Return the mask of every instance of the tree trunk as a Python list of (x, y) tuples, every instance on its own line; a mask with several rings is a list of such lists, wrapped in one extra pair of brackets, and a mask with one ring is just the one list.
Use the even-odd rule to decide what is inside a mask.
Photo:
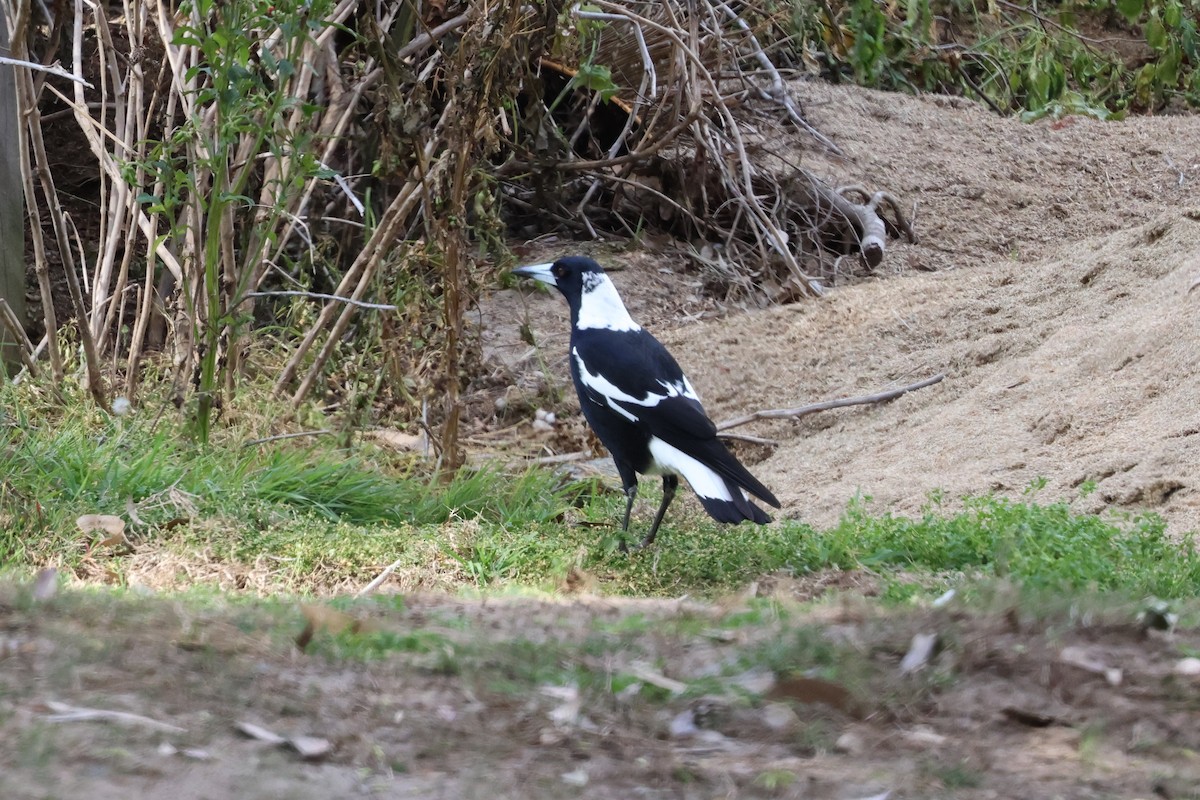
[[(18, 153), (18, 121), (15, 78), (15, 66), (0, 66), (0, 296), (12, 308), (21, 324), (25, 324), (25, 285), (23, 188)], [(21, 363), (16, 349), (19, 345), (5, 326), (0, 323), (0, 369)], [(9, 55), (8, 26), (4, 6), (0, 4), (0, 54)]]

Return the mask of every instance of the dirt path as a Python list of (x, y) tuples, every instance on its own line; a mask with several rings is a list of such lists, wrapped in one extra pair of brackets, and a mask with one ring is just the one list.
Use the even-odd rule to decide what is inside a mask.
[[(995, 613), (969, 614), (955, 608), (890, 612), (853, 598), (802, 612), (785, 602), (734, 600), (716, 605), (591, 599), (462, 601), (423, 597), (360, 604), (353, 612), (365, 630), (340, 637), (320, 628), (304, 653), (293, 642), (304, 620), (295, 606), (187, 603), (70, 592), (41, 605), (10, 585), (0, 585), (0, 796), (14, 800), (77, 796), (109, 800), (274, 800), (278, 798), (647, 798), (770, 797), (862, 799), (890, 791), (895, 798), (1099, 797), (1193, 797), (1199, 782), (1196, 677), (1178, 674), (1183, 654), (1200, 648), (1197, 635), (1145, 635), (1130, 623), (1129, 609), (1089, 610), (1083, 617), (1045, 606), (1034, 610), (998, 601)], [(329, 751), (307, 762), (289, 748), (250, 739), (234, 731), (239, 722), (252, 722), (281, 735), (319, 738)], [(56, 703), (140, 715), (147, 719), (120, 724), (55, 720)], [(901, 661), (916, 633), (937, 633), (939, 645), (930, 661), (909, 675), (900, 674)]]

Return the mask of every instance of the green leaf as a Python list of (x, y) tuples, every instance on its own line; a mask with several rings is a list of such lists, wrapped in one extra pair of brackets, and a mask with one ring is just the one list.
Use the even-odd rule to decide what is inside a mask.
[(1138, 70), (1134, 83), (1135, 93), (1139, 101), (1148, 105), (1151, 101), (1154, 93), (1153, 88), (1156, 78), (1156, 68), (1154, 64), (1147, 64)]
[(1143, 11), (1144, 5), (1144, 0), (1117, 0), (1116, 4), (1119, 11), (1131, 23), (1135, 23), (1140, 17)]
[(201, 40), (193, 28), (189, 27), (177, 29), (172, 38), (172, 44), (179, 46), (201, 46)]
[(1050, 74), (1034, 66), (1030, 71), (1027, 82), (1031, 96), (1029, 104), (1031, 108), (1039, 108), (1046, 105), (1050, 97), (1050, 87), (1051, 79)]
[(1200, 49), (1197, 48), (1197, 29), (1194, 21), (1190, 18), (1183, 21), (1179, 27), (1181, 47), (1188, 60), (1194, 64), (1200, 59)]
[(1181, 61), (1181, 52), (1179, 48), (1173, 47), (1160, 58), (1155, 68), (1155, 76), (1163, 89), (1174, 89), (1178, 82), (1178, 72)]
[(217, 201), (223, 204), (238, 204), (252, 207), (255, 203), (253, 198), (245, 195), (226, 192), (217, 192)]
[(1145, 38), (1150, 47), (1156, 51), (1161, 51), (1168, 42), (1166, 30), (1163, 24), (1158, 17), (1157, 13), (1152, 12), (1151, 16), (1144, 28)]
[(603, 100), (607, 101), (617, 93), (619, 87), (613, 82), (610, 67), (588, 63), (581, 65), (577, 73), (572, 79), (572, 84), (594, 91), (598, 92)]
[(1059, 97), (1062, 93), (1066, 86), (1066, 79), (1065, 70), (1061, 62), (1056, 60), (1049, 60), (1044, 66), (1045, 72), (1049, 79), (1047, 91), (1047, 100), (1052, 100)]
[(1163, 21), (1168, 28), (1174, 29), (1179, 27), (1182, 20), (1182, 10), (1179, 2), (1170, 2), (1165, 6), (1163, 14)]
[(229, 75), (231, 80), (235, 82), (243, 82), (253, 77), (252, 73), (244, 67), (239, 64), (234, 64), (229, 67)]

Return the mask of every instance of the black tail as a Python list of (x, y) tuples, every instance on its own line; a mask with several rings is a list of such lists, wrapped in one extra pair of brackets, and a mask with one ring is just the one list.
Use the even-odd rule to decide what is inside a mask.
[[(739, 486), (774, 508), (780, 508), (781, 504), (771, 492), (747, 470), (725, 446), (720, 440), (714, 439), (706, 458), (700, 459), (729, 482), (736, 485), (732, 490), (735, 498), (742, 496), (736, 490)], [(755, 509), (759, 516), (766, 516), (762, 511)], [(754, 519), (749, 514), (745, 519)], [(752, 508), (752, 504), (746, 503)]]
[(746, 498), (741, 488), (734, 481), (726, 479), (725, 484), (733, 500), (725, 500), (717, 498), (709, 498), (697, 495), (697, 497), (709, 515), (718, 522), (734, 524), (749, 520), (757, 524), (765, 524), (771, 522), (771, 517)]

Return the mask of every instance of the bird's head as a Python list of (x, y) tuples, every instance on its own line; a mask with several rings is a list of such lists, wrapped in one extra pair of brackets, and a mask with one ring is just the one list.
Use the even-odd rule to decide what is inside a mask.
[(569, 256), (552, 262), (520, 267), (513, 270), (513, 274), (534, 279), (557, 288), (570, 300), (573, 296), (578, 297), (585, 292), (585, 279), (590, 284), (598, 280), (598, 277), (587, 279), (585, 276), (606, 276), (602, 267), (590, 258), (578, 256)]
[(620, 298), (614, 285), (600, 265), (590, 258), (579, 256), (569, 256), (552, 262), (520, 267), (513, 270), (513, 274), (534, 279), (557, 288), (566, 299), (571, 310), (573, 324), (577, 329), (598, 328), (621, 331), (638, 330), (639, 326), (631, 319)]

